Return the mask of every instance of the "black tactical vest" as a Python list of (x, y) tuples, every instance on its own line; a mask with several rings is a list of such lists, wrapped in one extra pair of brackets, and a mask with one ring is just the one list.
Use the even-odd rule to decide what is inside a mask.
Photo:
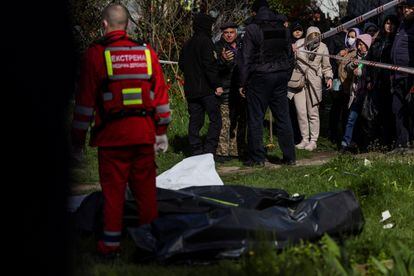
[(286, 29), (283, 24), (283, 22), (265, 22), (259, 25), (263, 35), (263, 42), (261, 46), (260, 53), (260, 59), (262, 64), (267, 63), (272, 63), (278, 60), (282, 59), (286, 59), (288, 56), (287, 50), (288, 48), (288, 42)]

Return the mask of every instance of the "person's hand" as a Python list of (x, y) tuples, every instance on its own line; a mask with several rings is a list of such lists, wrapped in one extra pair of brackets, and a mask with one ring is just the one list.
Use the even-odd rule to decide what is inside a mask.
[(222, 87), (218, 87), (218, 89), (217, 87), (215, 93), (217, 96), (221, 96), (222, 95), (224, 91)]
[(239, 89), (239, 93), (242, 98), (246, 98), (245, 92), (245, 88), (244, 87), (240, 87)]
[(292, 44), (292, 51), (296, 54), (298, 50), (298, 48), (296, 44)]
[(354, 67), (355, 66), (358, 66), (359, 64), (359, 60), (357, 59), (356, 58), (353, 62)]
[(156, 153), (162, 152), (165, 153), (167, 151), (168, 147), (168, 139), (166, 134), (162, 135), (157, 135), (156, 137), (156, 141), (154, 145), (154, 149)]
[(360, 69), (359, 68), (355, 68), (353, 71), (354, 75), (356, 76), (360, 76), (360, 75), (359, 72), (360, 74)]
[(73, 146), (71, 149), (70, 155), (72, 160), (73, 160), (77, 163), (81, 163), (84, 160), (85, 156), (85, 151), (84, 147), (78, 146)]
[(328, 79), (326, 82), (327, 89), (330, 90), (333, 88), (333, 80), (332, 79)]
[(223, 59), (225, 59), (227, 61), (232, 61), (234, 58), (234, 53), (232, 51), (228, 50), (227, 50), (224, 48), (223, 47), (222, 54), (221, 52)]
[(348, 50), (346, 49), (344, 49), (339, 52), (339, 56), (343, 57), (347, 55), (348, 54)]

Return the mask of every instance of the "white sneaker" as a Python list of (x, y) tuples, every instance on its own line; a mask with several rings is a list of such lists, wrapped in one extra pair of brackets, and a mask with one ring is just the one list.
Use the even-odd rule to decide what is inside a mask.
[(315, 141), (312, 141), (308, 143), (304, 148), (304, 149), (308, 151), (312, 151), (316, 149), (317, 147), (317, 145)]
[(302, 140), (300, 143), (295, 146), (297, 149), (303, 149), (307, 146), (309, 142), (305, 140)]

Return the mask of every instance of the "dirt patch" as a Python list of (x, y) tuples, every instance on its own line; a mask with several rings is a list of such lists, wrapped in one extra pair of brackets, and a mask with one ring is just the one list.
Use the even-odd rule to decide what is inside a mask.
[[(315, 152), (311, 158), (302, 159), (297, 161), (297, 166), (304, 166), (321, 165), (326, 163), (330, 160), (339, 154), (336, 152)], [(219, 175), (225, 175), (237, 173), (246, 173), (255, 172), (256, 168), (247, 167), (229, 166), (220, 166), (216, 169)], [(278, 169), (284, 167), (286, 167), (279, 164), (269, 163), (271, 162), (265, 162), (265, 168), (270, 169)]]
[[(304, 166), (321, 165), (326, 163), (330, 160), (339, 154), (336, 152), (315, 152), (311, 158), (302, 159), (297, 161), (297, 166)], [(100, 183), (74, 183), (71, 185), (70, 194), (72, 195), (76, 195), (88, 193), (94, 191), (101, 191)], [(257, 170), (257, 168), (233, 166), (218, 166), (217, 171), (219, 175), (224, 175), (244, 173), (249, 173), (253, 172)], [(268, 162), (267, 162), (266, 161), (265, 166), (266, 169), (279, 169), (285, 166)]]

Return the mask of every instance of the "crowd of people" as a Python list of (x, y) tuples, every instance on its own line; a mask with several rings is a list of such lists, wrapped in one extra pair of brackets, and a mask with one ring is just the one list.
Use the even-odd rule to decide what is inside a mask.
[[(365, 60), (413, 68), (414, 44), (414, 26), (413, 1), (408, 1), (396, 7), (395, 13), (384, 16), (382, 22), (378, 25), (371, 22), (364, 22), (354, 27), (337, 34), (325, 41), (328, 47), (329, 54), (344, 58), (344, 60), (330, 59), (333, 76), (333, 89), (328, 89), (331, 102), (329, 118), (329, 137), (331, 141), (337, 144), (342, 152), (350, 152), (365, 151), (374, 148), (404, 152), (413, 146), (413, 122), (414, 114), (412, 102), (413, 93), (413, 75), (406, 74), (359, 63), (358, 60)], [(299, 34), (305, 30), (297, 21), (292, 27), (292, 35), (296, 40)], [(318, 24), (310, 23), (317, 26), (330, 26), (322, 18)], [(352, 19), (344, 16), (337, 24), (342, 24)], [(298, 64), (302, 65), (300, 53), (298, 59)], [(299, 106), (295, 101), (296, 109), (300, 110)], [(322, 42), (317, 51), (323, 46)], [(300, 149), (303, 144), (298, 144)], [(312, 117), (308, 115), (310, 122)], [(309, 37), (307, 33), (305, 40)]]
[[(268, 107), (275, 117), (276, 133), (282, 154), (281, 164), (296, 165), (296, 148), (312, 151), (316, 149), (320, 130), (319, 110), (326, 90), (331, 95), (332, 105), (330, 112), (330, 138), (341, 146), (341, 151), (352, 151), (354, 142), (363, 149), (376, 140), (400, 153), (413, 146), (413, 126), (414, 102), (413, 75), (367, 66), (359, 62), (364, 59), (414, 68), (414, 0), (407, 0), (400, 9), (402, 14), (386, 17), (381, 27), (367, 22), (362, 29), (351, 28), (323, 42), (318, 37), (328, 29), (320, 13), (315, 12), (307, 27), (301, 21), (289, 23), (288, 18), (272, 11), (265, 0), (256, 0), (251, 7), (252, 15), (245, 23), (243, 37), (238, 36), (238, 24), (227, 22), (221, 26), (222, 36), (215, 44), (212, 40), (212, 28), (215, 20), (207, 14), (196, 14), (193, 21), (194, 35), (182, 47), (179, 64), (184, 76), (184, 87), (190, 116), (188, 134), (192, 155), (212, 153), (218, 163), (234, 158), (243, 158), (245, 166), (264, 166), (266, 159), (266, 149), (263, 144), (263, 124)], [(126, 187), (129, 186), (137, 204), (139, 224), (149, 223), (158, 217), (155, 182), (156, 171), (155, 154), (168, 150), (167, 129), (171, 119), (168, 90), (157, 55), (151, 46), (139, 40), (132, 39), (126, 32), (129, 14), (125, 6), (113, 2), (103, 10), (102, 19), (103, 36), (89, 47), (84, 55), (73, 115), (72, 130), (72, 158), (79, 160), (83, 154), (88, 130), (91, 129), (90, 145), (98, 148), (99, 174), (104, 200), (103, 209), (103, 229), (97, 243), (97, 252), (107, 259), (119, 256), (122, 231), (122, 219)], [(205, 142), (199, 136), (207, 113), (210, 122)], [(329, 58), (327, 54), (334, 54), (344, 59)]]
[[(256, 0), (251, 7), (252, 16), (240, 26), (230, 21), (220, 26), (222, 33), (221, 39), (213, 45), (210, 34), (215, 20), (206, 14), (197, 14), (194, 19), (194, 35), (182, 48), (179, 65), (184, 74), (186, 95), (190, 117), (189, 130), (189, 141), (193, 155), (204, 153), (214, 153), (216, 161), (221, 162), (234, 158), (243, 158), (247, 166), (263, 166), (266, 159), (266, 149), (263, 145), (263, 120), (268, 107), (276, 119), (276, 132), (282, 155), (281, 162), (285, 164), (295, 164), (295, 148), (311, 151), (317, 149), (320, 130), (320, 109), (329, 107), (328, 138), (343, 152), (357, 152), (378, 149), (402, 153), (414, 146), (414, 92), (413, 83), (414, 75), (366, 65), (358, 61), (365, 60), (414, 68), (414, 1), (410, 0), (397, 6), (393, 14), (386, 15), (380, 25), (366, 21), (322, 41), (318, 38), (321, 34), (350, 20), (349, 16), (342, 18), (334, 25), (316, 8), (304, 18), (289, 20), (286, 16), (272, 12), (266, 0)], [(204, 146), (200, 136), (200, 130), (204, 123), (205, 113), (211, 120)], [(331, 104), (323, 104), (323, 99)], [(237, 34), (242, 28), (243, 34)]]

